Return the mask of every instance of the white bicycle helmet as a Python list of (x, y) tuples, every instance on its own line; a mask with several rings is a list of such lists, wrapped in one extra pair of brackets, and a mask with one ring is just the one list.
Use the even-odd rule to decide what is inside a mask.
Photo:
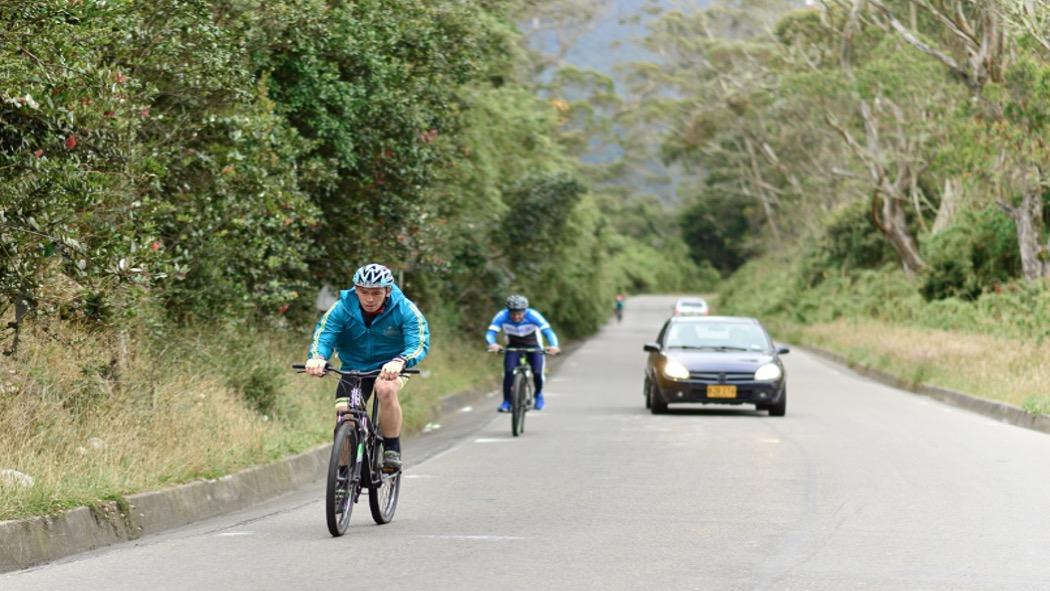
[(386, 267), (382, 265), (373, 263), (361, 267), (354, 273), (353, 282), (356, 286), (371, 288), (378, 287), (390, 287), (394, 285), (394, 280), (391, 271)]
[(525, 311), (528, 307), (528, 301), (526, 297), (518, 294), (515, 294), (508, 297), (506, 301), (506, 307), (512, 311)]

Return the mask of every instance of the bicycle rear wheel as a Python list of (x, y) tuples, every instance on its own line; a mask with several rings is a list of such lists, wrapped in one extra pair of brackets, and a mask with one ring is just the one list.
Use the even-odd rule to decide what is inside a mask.
[(392, 520), (397, 506), (401, 482), (401, 470), (391, 473), (384, 472), (382, 468), (383, 447), (377, 444), (374, 449), (376, 460), (372, 462), (373, 474), (381, 475), (381, 481), (378, 486), (373, 484), (369, 491), (369, 507), (374, 521), (380, 525), (388, 523)]
[(516, 437), (524, 432), (526, 408), (526, 401), (527, 395), (526, 390), (527, 386), (525, 373), (516, 373), (514, 379), (512, 393), (512, 435)]
[(326, 493), (326, 520), (328, 529), (331, 535), (337, 537), (343, 535), (349, 527), (352, 510), (360, 489), (361, 466), (358, 462), (359, 453), (358, 436), (353, 424), (349, 421), (344, 421), (337, 429), (334, 437), (328, 470)]

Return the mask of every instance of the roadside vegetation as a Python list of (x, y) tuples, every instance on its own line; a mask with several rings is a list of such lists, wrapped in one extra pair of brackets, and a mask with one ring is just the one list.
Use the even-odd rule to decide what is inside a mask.
[(618, 291), (691, 290), (703, 281), (677, 232), (652, 236), (643, 229), (673, 223), (671, 212), (622, 204), (577, 157), (568, 111), (533, 82), (536, 64), (514, 22), (530, 8), (518, 2), (387, 0), (164, 0), (146, 3), (123, 0), (15, 0), (0, 3), (0, 341), (0, 519), (36, 514), (235, 470), (309, 448), (329, 437), (333, 383), (296, 377), (287, 366), (304, 358), (320, 288), (344, 289), (355, 268), (373, 260), (389, 265), (432, 323), (433, 351), (404, 394), (409, 428), (426, 423), (439, 396), (491, 384), (499, 365), (480, 353), (484, 327), (510, 291), (525, 292), (565, 338), (586, 336), (606, 321)]
[(777, 329), (779, 338), (826, 347), (914, 382), (930, 382), (1044, 413), (1050, 409), (1050, 390), (1046, 385), (1050, 329), (1050, 116), (1050, 4), (1012, 0), (969, 2), (927, 0), (827, 1), (808, 7), (772, 0), (715, 3), (698, 12), (665, 11), (650, 22), (648, 47), (667, 60), (664, 68), (639, 65), (634, 72), (639, 117), (669, 130), (659, 143), (664, 160), (693, 172), (695, 181), (682, 217), (685, 237), (696, 262), (720, 270), (719, 311), (759, 316)]
[[(294, 373), (288, 366), (303, 357), (305, 334), (230, 326), (202, 329), (179, 329), (167, 334), (133, 339), (134, 346), (120, 382), (108, 378), (110, 360), (101, 337), (61, 324), (63, 339), (29, 339), (20, 355), (21, 363), (0, 377), (0, 417), (5, 432), (0, 439), (0, 457), (33, 479), (33, 486), (0, 486), (0, 518), (7, 519), (46, 513), (202, 478), (216, 478), (238, 469), (271, 461), (319, 445), (332, 436), (334, 377), (321, 380)], [(476, 344), (445, 329), (438, 321), (432, 357), (427, 360), (424, 373), (411, 379), (402, 398), (406, 430), (416, 431), (433, 417), (441, 397), (450, 393), (496, 386), (497, 368)]]

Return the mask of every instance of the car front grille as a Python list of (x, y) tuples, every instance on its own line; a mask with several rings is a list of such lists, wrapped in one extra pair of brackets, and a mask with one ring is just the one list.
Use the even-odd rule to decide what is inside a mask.
[(713, 384), (726, 383), (728, 384), (754, 381), (754, 374), (747, 372), (690, 372), (690, 379)]

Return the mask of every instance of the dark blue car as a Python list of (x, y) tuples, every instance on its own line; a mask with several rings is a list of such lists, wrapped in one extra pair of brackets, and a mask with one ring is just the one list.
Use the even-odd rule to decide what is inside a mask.
[(669, 403), (736, 404), (754, 404), (757, 410), (768, 410), (771, 416), (784, 416), (786, 412), (786, 373), (779, 356), (789, 352), (789, 348), (776, 346), (760, 322), (754, 318), (711, 316), (671, 317), (662, 328), (656, 341), (645, 345), (644, 350), (649, 353), (643, 389), (646, 407), (654, 414), (666, 413)]

